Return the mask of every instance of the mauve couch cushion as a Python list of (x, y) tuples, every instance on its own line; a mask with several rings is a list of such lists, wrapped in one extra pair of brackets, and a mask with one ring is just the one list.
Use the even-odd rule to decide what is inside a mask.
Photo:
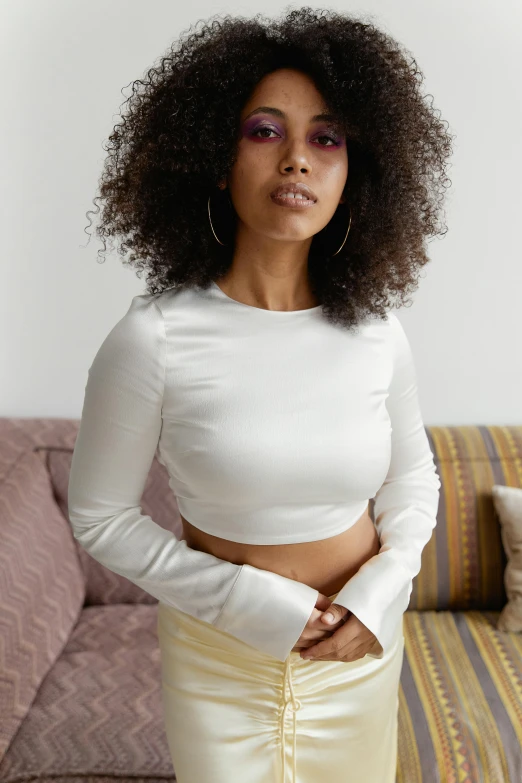
[(161, 666), (157, 632), (157, 606), (120, 604), (85, 608), (61, 656), (45, 679), (27, 716), (0, 766), (0, 780), (4, 783), (15, 783), (32, 778), (58, 778), (62, 781), (78, 777), (112, 777), (126, 780), (163, 778), (176, 780), (164, 728), (161, 694)]
[(60, 655), (82, 610), (85, 591), (84, 581), (73, 537), (67, 522), (56, 505), (45, 464), (37, 453), (30, 451), (22, 455), (0, 483), (0, 760), (23, 721), (43, 680)]

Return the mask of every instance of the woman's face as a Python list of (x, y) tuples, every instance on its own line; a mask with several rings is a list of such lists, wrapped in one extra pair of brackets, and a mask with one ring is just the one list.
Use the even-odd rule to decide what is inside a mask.
[[(285, 241), (301, 241), (310, 239), (328, 224), (340, 202), (344, 201), (343, 190), (347, 180), (348, 166), (346, 139), (341, 130), (335, 126), (334, 118), (314, 118), (327, 112), (324, 102), (310, 77), (297, 70), (284, 68), (270, 73), (261, 80), (241, 112), (238, 155), (227, 181), (231, 199), (238, 216), (238, 232), (247, 230), (268, 238)], [(269, 196), (275, 187), (287, 183), (304, 183), (315, 193), (313, 203), (299, 207), (278, 204)]]

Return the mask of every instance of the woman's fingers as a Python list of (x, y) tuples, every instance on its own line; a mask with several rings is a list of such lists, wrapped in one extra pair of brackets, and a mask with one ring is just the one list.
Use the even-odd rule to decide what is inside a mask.
[(328, 597), (321, 593), (319, 595), (309, 620), (303, 631), (301, 636), (291, 651), (298, 651), (311, 646), (317, 642), (327, 638), (333, 634), (338, 628), (344, 624), (344, 620), (341, 620), (329, 626), (325, 625), (321, 618), (324, 612), (331, 606), (332, 602)]
[(317, 600), (315, 606), (321, 613), (327, 610), (332, 603), (330, 599), (325, 595), (319, 592)]

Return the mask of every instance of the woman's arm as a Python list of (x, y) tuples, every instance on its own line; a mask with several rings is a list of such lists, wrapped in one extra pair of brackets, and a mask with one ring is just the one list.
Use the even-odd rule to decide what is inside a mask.
[(393, 351), (393, 375), (386, 404), (392, 424), (392, 455), (387, 477), (375, 497), (375, 525), (381, 541), (380, 551), (365, 563), (340, 591), (334, 602), (350, 610), (374, 633), (382, 648), (381, 653), (368, 655), (381, 659), (391, 645), (399, 622), (408, 606), (412, 588), (412, 579), (420, 572), (422, 551), (430, 539), (435, 526), (439, 500), (440, 482), (422, 419), (418, 396), (416, 373), (410, 345), (399, 319), (390, 311), (389, 316)]
[(247, 564), (240, 566), (206, 553), (194, 550), (141, 512), (140, 502), (161, 432), (166, 356), (166, 337), (162, 313), (152, 294), (135, 296), (127, 313), (113, 328), (100, 347), (89, 370), (80, 426), (73, 454), (68, 491), (68, 509), (74, 537), (92, 557), (114, 572), (124, 576), (161, 601), (206, 622), (283, 661), (295, 645), (312, 613), (319, 593), (308, 585)]

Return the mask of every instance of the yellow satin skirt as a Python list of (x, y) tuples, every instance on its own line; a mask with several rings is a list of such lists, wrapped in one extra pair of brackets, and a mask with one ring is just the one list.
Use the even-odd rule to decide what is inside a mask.
[[(284, 663), (207, 623), (160, 602), (158, 606), (158, 635), (161, 658), (164, 725), (177, 783), (362, 783), (395, 783), (397, 766), (399, 685), (404, 651), (404, 636), (401, 622), (392, 646), (381, 659), (366, 656), (353, 662), (303, 660), (298, 651), (292, 651)], [(337, 593), (330, 597), (333, 603)]]

